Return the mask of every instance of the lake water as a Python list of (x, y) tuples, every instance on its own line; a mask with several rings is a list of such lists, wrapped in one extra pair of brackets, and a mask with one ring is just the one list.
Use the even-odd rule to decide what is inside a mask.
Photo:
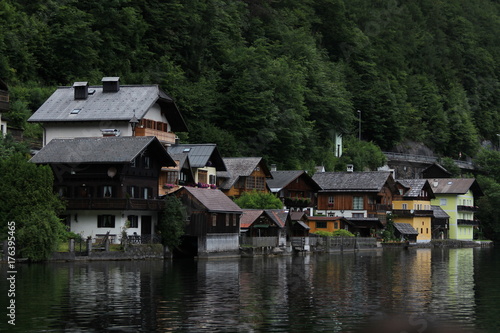
[(298, 256), (163, 262), (159, 261), (119, 261), (76, 263), (17, 264), (15, 305), (16, 317), (15, 326), (7, 324), (6, 309), (9, 303), (6, 265), (0, 265), (0, 305), (3, 310), (0, 325), (0, 330), (8, 332), (267, 332), (355, 332), (359, 325), (372, 319), (394, 314), (407, 314), (413, 325), (423, 328), (430, 320), (450, 321), (464, 328), (481, 329), (486, 332), (500, 332), (500, 249), (470, 249), (398, 249), (338, 254), (315, 254)]

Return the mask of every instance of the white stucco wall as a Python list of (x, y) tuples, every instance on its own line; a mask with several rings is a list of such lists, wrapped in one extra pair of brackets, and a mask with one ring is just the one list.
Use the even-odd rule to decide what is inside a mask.
[(108, 121), (104, 122), (92, 122), (70, 123), (56, 123), (44, 124), (45, 131), (44, 146), (53, 139), (58, 138), (65, 138), (65, 139), (81, 137), (102, 137), (101, 129), (118, 129), (120, 132), (120, 136), (131, 136), (132, 132), (130, 124), (124, 121), (120, 122), (111, 122)]
[[(133, 235), (135, 231), (139, 235), (141, 235), (141, 227), (142, 225), (141, 216), (151, 216), (151, 234), (154, 234), (155, 225), (157, 224), (157, 216), (156, 212), (134, 211), (92, 210), (83, 210), (81, 211), (68, 211), (67, 214), (71, 216), (70, 221), (70, 230), (75, 233), (80, 234), (84, 238), (90, 237), (94, 238), (98, 235), (106, 234), (109, 230), (110, 235), (116, 235), (115, 239), (115, 243), (120, 243), (121, 232), (125, 226), (127, 220), (127, 216), (131, 215), (135, 215), (139, 216), (138, 227), (136, 228), (128, 228), (126, 231), (129, 236)], [(115, 215), (115, 228), (98, 228), (98, 215)]]

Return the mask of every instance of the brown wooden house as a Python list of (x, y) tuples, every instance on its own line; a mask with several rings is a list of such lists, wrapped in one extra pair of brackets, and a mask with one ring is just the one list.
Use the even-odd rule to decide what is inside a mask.
[(289, 215), (288, 211), (273, 209), (267, 209), (263, 210), (255, 209), (244, 209), (241, 219), (241, 232), (244, 237), (249, 238), (274, 238), (267, 246), (286, 246), (287, 230), (289, 222)]
[[(312, 177), (321, 188), (317, 196), (317, 209), (316, 213), (324, 216), (335, 217), (335, 216), (344, 217), (349, 221), (351, 225), (358, 229), (365, 229), (369, 230), (385, 225), (387, 212), (392, 211), (392, 202), (393, 196), (398, 194), (394, 179), (393, 178), (391, 172), (375, 171), (377, 172), (333, 172), (317, 173)], [(368, 230), (366, 233), (371, 234)]]
[(243, 210), (237, 205), (222, 192), (218, 189), (189, 187), (184, 187), (173, 193), (181, 200), (187, 211), (187, 218), (184, 238), (182, 247), (187, 251), (192, 253), (196, 256), (208, 256), (220, 254), (227, 255), (239, 255), (240, 216)]
[(272, 176), (269, 170), (261, 157), (242, 157), (238, 158), (223, 158), (227, 171), (225, 172), (218, 172), (217, 175), (220, 189), (228, 196), (233, 197), (238, 197), (245, 192), (250, 192), (254, 190), (267, 193), (269, 192), (269, 188), (267, 182)]
[(162, 210), (164, 205), (158, 194), (158, 177), (162, 167), (176, 165), (162, 145), (156, 137), (107, 137), (97, 138), (53, 139), (31, 159), (31, 163), (51, 165), (54, 175), (54, 189), (66, 202), (65, 221), (70, 230), (85, 237), (98, 237), (109, 232), (113, 241), (118, 242), (122, 231), (126, 227), (127, 234), (141, 236), (143, 241), (150, 241), (154, 234), (154, 227), (158, 219), (158, 212)]
[(316, 192), (320, 190), (319, 186), (304, 170), (297, 170), (293, 171), (271, 171), (272, 178), (267, 180), (267, 183), (271, 191), (279, 197), (287, 208), (293, 210), (304, 210), (309, 207), (314, 207), (316, 203), (315, 196)]

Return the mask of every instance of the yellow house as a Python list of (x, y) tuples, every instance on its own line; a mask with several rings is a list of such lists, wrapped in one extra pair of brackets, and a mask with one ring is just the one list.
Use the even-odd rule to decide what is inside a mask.
[(431, 200), (434, 196), (432, 189), (429, 183), (426, 179), (402, 179), (397, 181), (397, 186), (399, 190), (399, 195), (395, 196), (392, 201), (393, 207), (393, 220), (397, 223), (408, 223), (418, 231), (417, 242), (429, 242), (432, 238), (432, 226), (431, 222), (433, 214), (431, 206)]
[(435, 198), (431, 200), (432, 205), (439, 205), (449, 216), (449, 238), (460, 240), (473, 240), (473, 229), (479, 225), (479, 222), (475, 219), (474, 215), (477, 210), (475, 203), (476, 198), (483, 195), (483, 194), (476, 180), (472, 178), (437, 178), (429, 180), (432, 190), (435, 194)]

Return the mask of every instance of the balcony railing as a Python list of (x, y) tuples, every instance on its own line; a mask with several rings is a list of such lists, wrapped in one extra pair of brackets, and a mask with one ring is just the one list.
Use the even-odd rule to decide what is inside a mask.
[(156, 136), (159, 141), (167, 143), (175, 143), (175, 134), (171, 132), (167, 132), (160, 130), (149, 128), (141, 128), (139, 127), (135, 129), (135, 136)]
[(479, 221), (477, 220), (473, 220), (457, 219), (457, 225), (475, 226), (477, 226), (479, 225)]
[(163, 209), (165, 201), (157, 199), (137, 199), (115, 198), (71, 198), (66, 200), (67, 204), (66, 209), (69, 210), (149, 210), (158, 211)]
[(470, 206), (458, 205), (457, 208), (458, 211), (463, 211), (474, 212), (478, 210), (478, 208), (474, 206)]
[(399, 209), (395, 209), (391, 211), (393, 212), (393, 214), (398, 216), (401, 217), (432, 217), (433, 215), (433, 211), (431, 210), (417, 210)]

